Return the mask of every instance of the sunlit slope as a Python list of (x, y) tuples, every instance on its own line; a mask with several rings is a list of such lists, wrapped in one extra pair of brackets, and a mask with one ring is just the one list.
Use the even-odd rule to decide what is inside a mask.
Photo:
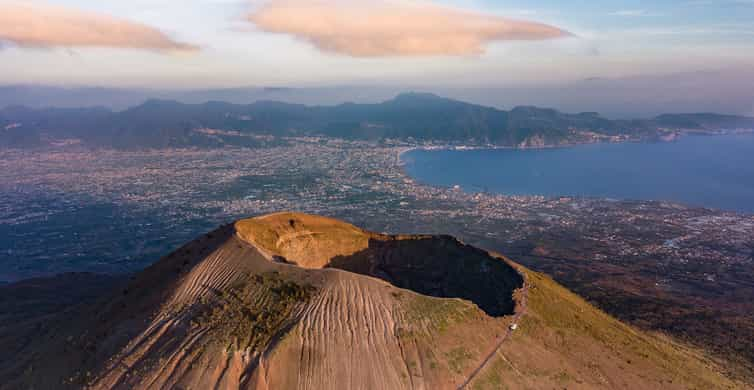
[[(618, 322), (546, 278), (448, 236), (391, 236), (372, 233), (333, 219), (294, 213), (280, 213), (237, 222), (196, 239), (132, 278), (129, 283), (95, 305), (82, 306), (17, 327), (4, 324), (0, 331), (0, 349), (13, 359), (0, 358), (0, 389), (94, 388), (101, 389), (455, 389), (468, 382), (468, 388), (696, 388), (713, 389), (734, 387), (699, 355), (663, 339), (643, 334)], [(515, 322), (519, 330), (508, 331)]]
[(601, 389), (706, 389), (749, 388), (743, 383), (731, 381), (721, 374), (721, 368), (697, 351), (661, 335), (651, 335), (624, 324), (596, 308), (544, 275), (518, 266), (526, 275), (528, 286), (526, 314), (522, 318), (518, 328), (471, 385), (472, 389), (566, 388)]
[(329, 218), (298, 213), (277, 213), (255, 218), (238, 221), (235, 225), (238, 236), (267, 254), (283, 257), (288, 261), (305, 268), (323, 268), (336, 256), (350, 255), (368, 247), (370, 238), (375, 235), (343, 222)]

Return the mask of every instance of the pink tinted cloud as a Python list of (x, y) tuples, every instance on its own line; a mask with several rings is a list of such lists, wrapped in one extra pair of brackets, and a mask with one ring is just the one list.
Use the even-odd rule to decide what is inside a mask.
[(8, 2), (0, 2), (0, 40), (23, 47), (102, 47), (147, 49), (165, 51), (187, 51), (198, 50), (196, 46), (174, 41), (165, 34), (155, 28), (105, 15), (63, 7), (49, 5), (33, 4), (26, 2), (12, 1)]
[(311, 43), (320, 50), (357, 57), (455, 55), (475, 55), (483, 53), (487, 44), (496, 41), (525, 40), (543, 40), (569, 36), (569, 33), (556, 27), (534, 22), (510, 19), (410, 0), (269, 0), (247, 18), (260, 29), (267, 32), (288, 34)]

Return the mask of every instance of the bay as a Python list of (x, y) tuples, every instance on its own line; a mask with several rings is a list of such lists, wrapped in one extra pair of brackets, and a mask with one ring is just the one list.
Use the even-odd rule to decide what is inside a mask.
[(579, 145), (572, 147), (522, 150), (508, 149), (440, 150), (412, 150), (402, 156), (407, 173), (419, 182), (437, 186), (459, 186), (468, 192), (491, 192), (509, 195), (578, 196), (618, 199), (671, 201), (689, 205), (754, 214), (754, 135), (748, 134), (714, 136), (685, 136), (674, 142)]

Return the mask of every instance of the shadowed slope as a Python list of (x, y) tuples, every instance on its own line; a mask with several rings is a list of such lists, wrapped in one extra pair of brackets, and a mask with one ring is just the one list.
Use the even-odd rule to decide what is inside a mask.
[(514, 269), (504, 262), (492, 257), (486, 252), (463, 244), (451, 237), (445, 236), (417, 236), (413, 237), (399, 236), (382, 236), (377, 238), (370, 239), (368, 248), (348, 256), (339, 256), (332, 259), (328, 266), (375, 277), (385, 280), (396, 286), (414, 291), (423, 295), (446, 298), (459, 298), (470, 301), (491, 316), (495, 317), (513, 314), (515, 305), (512, 293), (523, 286), (523, 279)]

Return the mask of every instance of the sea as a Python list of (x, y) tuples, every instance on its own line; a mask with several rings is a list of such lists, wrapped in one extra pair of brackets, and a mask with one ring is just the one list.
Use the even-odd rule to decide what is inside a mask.
[(672, 142), (596, 144), (540, 149), (446, 149), (434, 150), (416, 149), (403, 154), (402, 158), (407, 173), (419, 182), (435, 186), (456, 187), (469, 192), (488, 192), (509, 195), (575, 196), (627, 200), (646, 200), (669, 201), (686, 205), (754, 214), (754, 134), (736, 134), (707, 136), (684, 136)]

